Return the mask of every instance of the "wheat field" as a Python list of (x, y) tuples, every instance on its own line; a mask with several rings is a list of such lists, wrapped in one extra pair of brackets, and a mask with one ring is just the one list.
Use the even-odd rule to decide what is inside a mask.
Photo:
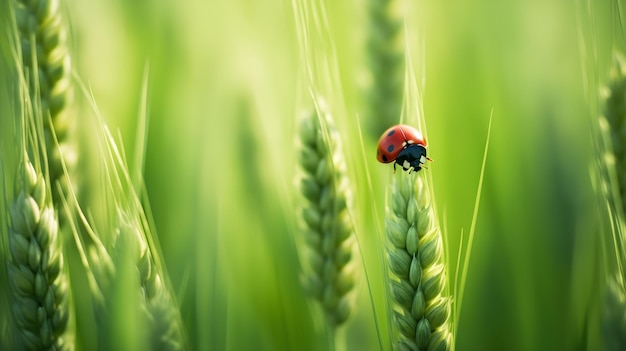
[[(418, 1), (378, 0), (206, 1), (0, 0), (0, 350), (626, 350), (626, 275), (624, 133), (626, 90), (626, 38), (624, 1)], [(412, 124), (427, 137), (429, 162), (417, 173), (376, 162), (376, 145), (383, 131), (397, 123)]]

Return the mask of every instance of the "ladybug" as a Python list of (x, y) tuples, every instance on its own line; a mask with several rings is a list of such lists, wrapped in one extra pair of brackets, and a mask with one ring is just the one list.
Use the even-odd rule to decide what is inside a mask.
[(416, 129), (408, 125), (399, 124), (391, 127), (383, 133), (379, 140), (377, 150), (377, 158), (380, 163), (389, 163), (394, 162), (394, 173), (396, 169), (396, 164), (402, 167), (404, 171), (417, 172), (423, 167), (427, 160), (432, 161), (427, 155), (426, 149), (427, 142), (423, 135)]

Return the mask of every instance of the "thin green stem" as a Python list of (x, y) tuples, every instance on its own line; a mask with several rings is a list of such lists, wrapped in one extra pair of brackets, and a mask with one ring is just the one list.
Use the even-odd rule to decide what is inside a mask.
[(485, 169), (489, 146), (493, 113), (493, 109), (490, 116), (485, 147), (483, 157), (477, 192), (475, 200), (473, 213), (465, 257), (462, 269), (461, 280), (459, 283), (459, 287), (457, 299), (458, 302), (456, 312), (455, 322), (458, 325), (463, 298), (464, 291), (467, 278), (467, 273), (469, 269), (470, 258), (473, 244), (478, 213), (482, 191)]

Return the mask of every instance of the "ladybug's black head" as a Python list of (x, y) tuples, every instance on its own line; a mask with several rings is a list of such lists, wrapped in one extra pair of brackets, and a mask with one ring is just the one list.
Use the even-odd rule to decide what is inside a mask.
[(423, 145), (417, 144), (411, 144), (403, 149), (398, 155), (395, 161), (394, 168), (395, 170), (395, 163), (402, 167), (404, 171), (409, 171), (410, 174), (413, 171), (417, 172), (421, 170), (427, 159), (426, 149)]

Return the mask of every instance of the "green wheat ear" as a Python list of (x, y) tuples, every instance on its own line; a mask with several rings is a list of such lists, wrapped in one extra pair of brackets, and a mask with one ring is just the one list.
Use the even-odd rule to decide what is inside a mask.
[(59, 235), (59, 229), (56, 214), (52, 207), (49, 194), (49, 187), (41, 170), (32, 164), (25, 150), (20, 165), (15, 199), (10, 208), (9, 243), (9, 256), (8, 269), (10, 284), (8, 288), (14, 320), (14, 333), (17, 349), (40, 350), (58, 350), (73, 349), (66, 334), (69, 316), (68, 291), (69, 287), (67, 274), (64, 269), (64, 262)]
[(626, 62), (621, 54), (615, 54), (613, 67), (611, 68), (609, 83), (603, 91), (604, 105), (604, 114), (600, 118), (600, 139), (605, 142), (600, 144), (599, 166), (602, 185), (603, 196), (609, 202), (611, 221), (615, 223), (612, 229), (612, 236), (608, 241), (613, 249), (606, 251), (610, 255), (615, 254), (617, 265), (609, 267), (609, 271), (607, 275), (607, 285), (602, 313), (602, 328), (605, 346), (605, 350), (623, 350), (626, 346), (626, 288), (624, 271), (626, 263), (626, 250), (623, 225), (625, 218), (624, 208), (626, 197)]
[(403, 37), (403, 18), (399, 10), (400, 0), (368, 0), (369, 25), (367, 47), (367, 57), (371, 78), (367, 92), (367, 99), (369, 103), (368, 120), (372, 133), (377, 137), (390, 126), (396, 124), (398, 118), (401, 114), (404, 84), (405, 55)]
[(303, 116), (300, 126), (300, 153), (299, 160), (302, 173), (300, 184), (301, 192), (306, 200), (306, 206), (301, 210), (305, 226), (304, 235), (307, 248), (303, 271), (303, 276), (305, 287), (309, 294), (321, 303), (328, 320), (332, 326), (338, 326), (346, 321), (352, 310), (352, 301), (350, 295), (355, 283), (355, 276), (351, 264), (354, 248), (354, 229), (348, 211), (349, 192), (344, 161), (338, 133), (334, 127), (331, 114), (325, 110), (323, 105), (316, 110)]
[[(93, 277), (92, 291), (95, 297), (95, 312), (97, 319), (100, 349), (116, 349), (130, 345), (141, 349), (177, 351), (185, 349), (179, 311), (170, 291), (164, 281), (164, 275), (157, 264), (146, 240), (146, 233), (143, 225), (137, 221), (136, 214), (120, 209), (115, 230), (115, 237), (112, 246), (106, 247), (101, 243), (88, 247), (89, 268)], [(129, 330), (119, 323), (121, 319), (136, 324)]]
[[(77, 209), (76, 214), (80, 219), (67, 222), (71, 225), (81, 259), (86, 271), (94, 303), (94, 313), (97, 322), (99, 347), (104, 350), (131, 349), (170, 350), (184, 350), (186, 346), (182, 321), (174, 293), (169, 284), (165, 268), (160, 258), (160, 252), (142, 201), (133, 186), (125, 159), (106, 125), (99, 120), (102, 145), (99, 155), (103, 161), (104, 183), (102, 188), (106, 193), (99, 204), (103, 208), (101, 229), (97, 229), (92, 218), (88, 219), (80, 207), (74, 193), (70, 188), (70, 204)], [(68, 201), (64, 201), (66, 210), (70, 215)]]
[(394, 320), (399, 336), (397, 347), (401, 350), (451, 350), (453, 343), (453, 336), (450, 329), (451, 298), (444, 295), (446, 279), (441, 232), (431, 205), (430, 196), (423, 173), (411, 174), (400, 172), (390, 185), (388, 199), (385, 223), (387, 242), (387, 256), (390, 275), (391, 293), (394, 311)]
[[(14, 4), (22, 59), (22, 72), (27, 80), (29, 85), (32, 101), (41, 101), (40, 110), (36, 115), (44, 117), (43, 123), (48, 159), (48, 165), (54, 200), (57, 201), (56, 181), (65, 181), (60, 152), (63, 152), (65, 164), (72, 163), (74, 159), (68, 136), (72, 122), (67, 108), (73, 98), (73, 88), (71, 83), (70, 60), (67, 44), (67, 34), (65, 24), (61, 15), (59, 0), (15, 0)], [(53, 132), (57, 139), (60, 146), (55, 145)], [(52, 127), (47, 121), (49, 115), (51, 119)]]
[(616, 54), (614, 58), (614, 64), (610, 72), (610, 80), (607, 89), (604, 90), (605, 96), (604, 118), (608, 124), (608, 129), (611, 139), (617, 179), (617, 183), (619, 187), (619, 193), (622, 205), (626, 204), (626, 111), (626, 63), (622, 55)]

